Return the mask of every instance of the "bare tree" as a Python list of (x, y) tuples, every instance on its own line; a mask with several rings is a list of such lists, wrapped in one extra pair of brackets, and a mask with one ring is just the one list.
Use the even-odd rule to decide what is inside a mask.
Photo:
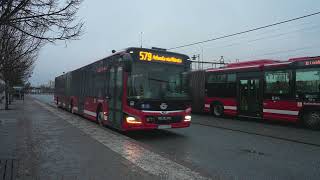
[(0, 26), (0, 72), (2, 75), (5, 82), (5, 94), (6, 104), (5, 109), (8, 109), (9, 100), (8, 93), (10, 88), (15, 84), (21, 84), (29, 77), (32, 72), (34, 62), (37, 56), (39, 50), (43, 43), (41, 39), (36, 39), (27, 35), (24, 33), (14, 28), (7, 26)]
[(46, 40), (52, 42), (59, 40), (65, 40), (76, 39), (81, 33), (83, 26), (83, 22), (79, 21), (76, 21), (76, 14), (78, 10), (81, 0), (2, 0), (0, 4), (0, 26), (4, 25), (12, 27), (34, 38), (39, 39)]
[(45, 42), (54, 42), (58, 40), (70, 40), (77, 39), (81, 34), (83, 26), (83, 22), (79, 21), (76, 16), (81, 0), (0, 0), (0, 73), (3, 77), (6, 84), (6, 110), (8, 107), (8, 89), (14, 84), (21, 83), (31, 76), (33, 65), (40, 49)]

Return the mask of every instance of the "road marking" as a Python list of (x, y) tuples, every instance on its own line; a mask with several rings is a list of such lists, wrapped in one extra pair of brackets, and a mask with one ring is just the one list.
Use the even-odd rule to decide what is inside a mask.
[(66, 114), (37, 100), (33, 100), (41, 106), (77, 128), (110, 149), (115, 152), (142, 169), (151, 174), (162, 177), (162, 178), (175, 180), (176, 179), (187, 179), (185, 180), (194, 179), (209, 179), (190, 169), (184, 166), (162, 156), (156, 153), (144, 148), (137, 143), (132, 139), (123, 135), (119, 134), (116, 135), (97, 125), (82, 118), (75, 116), (71, 114)]

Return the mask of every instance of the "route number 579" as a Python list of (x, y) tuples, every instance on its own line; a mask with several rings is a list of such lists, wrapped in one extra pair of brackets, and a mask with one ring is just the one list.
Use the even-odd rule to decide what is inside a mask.
[(140, 60), (144, 60), (151, 61), (152, 59), (152, 53), (148, 52), (141, 51), (139, 52)]

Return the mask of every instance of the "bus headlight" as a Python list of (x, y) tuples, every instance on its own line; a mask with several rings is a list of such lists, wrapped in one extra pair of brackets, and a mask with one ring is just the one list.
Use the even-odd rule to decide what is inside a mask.
[(126, 118), (126, 122), (129, 124), (141, 124), (142, 122), (138, 119), (135, 117), (131, 116), (127, 116)]
[(188, 115), (184, 117), (184, 121), (187, 122), (191, 121), (191, 117), (192, 116)]

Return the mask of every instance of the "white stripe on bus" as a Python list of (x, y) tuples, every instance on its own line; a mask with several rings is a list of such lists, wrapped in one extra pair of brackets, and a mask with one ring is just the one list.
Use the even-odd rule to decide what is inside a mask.
[(233, 110), (237, 110), (237, 107), (235, 106), (224, 106), (224, 109)]
[(88, 115), (96, 117), (96, 112), (88, 111), (89, 110), (84, 110), (84, 113)]
[(284, 110), (272, 109), (263, 109), (263, 112), (268, 113), (278, 114), (291, 115), (298, 115), (299, 113), (299, 111)]
[(78, 111), (78, 107), (73, 107), (73, 110)]

